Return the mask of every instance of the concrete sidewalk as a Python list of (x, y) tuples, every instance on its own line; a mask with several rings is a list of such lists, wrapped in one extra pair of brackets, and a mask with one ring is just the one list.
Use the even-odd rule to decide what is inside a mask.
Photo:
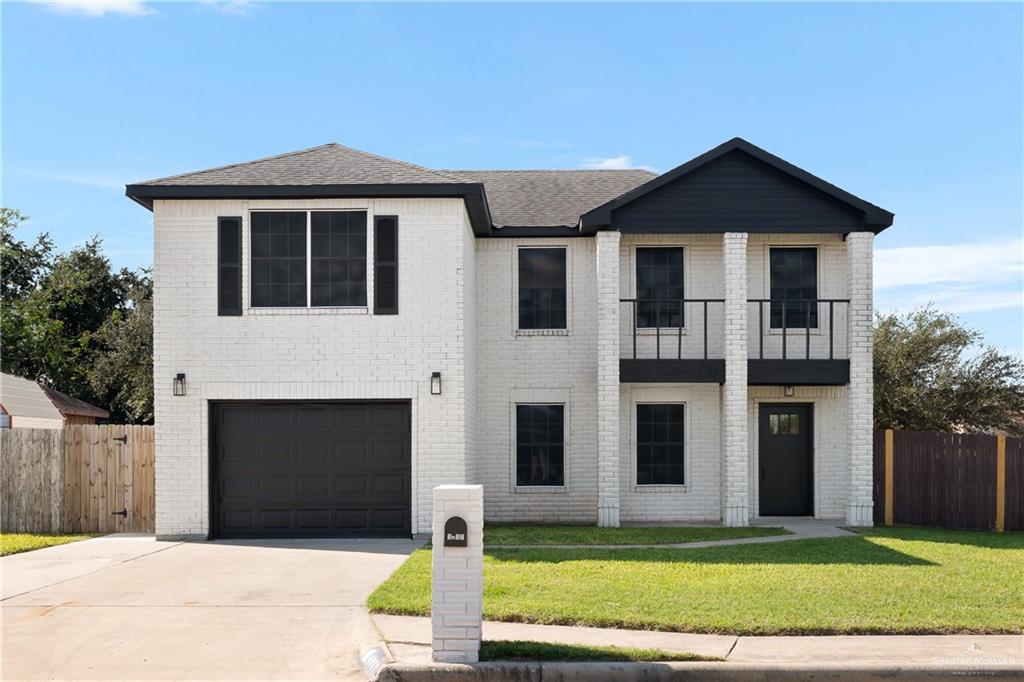
[[(486, 640), (525, 640), (582, 645), (595, 645), (661, 649), (672, 652), (685, 652), (724, 659), (731, 664), (793, 668), (812, 666), (831, 667), (840, 666), (949, 667), (951, 673), (956, 669), (1016, 668), (1024, 674), (1024, 635), (812, 636), (766, 637), (746, 637), (494, 622), (484, 621), (482, 637)], [(422, 617), (371, 615), (372, 620), (397, 661), (402, 664), (429, 664), (431, 636), (430, 618)]]

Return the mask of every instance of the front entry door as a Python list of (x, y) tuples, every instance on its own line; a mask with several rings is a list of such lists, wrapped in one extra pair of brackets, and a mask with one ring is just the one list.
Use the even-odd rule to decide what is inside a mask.
[(804, 404), (761, 404), (759, 418), (759, 512), (761, 516), (809, 516), (813, 514), (812, 493), (812, 455), (813, 431), (811, 406)]

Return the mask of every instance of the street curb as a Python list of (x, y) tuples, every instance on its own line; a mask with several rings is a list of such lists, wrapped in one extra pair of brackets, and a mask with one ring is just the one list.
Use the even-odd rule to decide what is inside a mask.
[(392, 664), (383, 667), (376, 679), (380, 682), (496, 682), (508, 680), (515, 682), (658, 682), (673, 680), (704, 680), (712, 682), (770, 682), (784, 680), (796, 682), (830, 680), (878, 680), (897, 677), (901, 680), (930, 680), (969, 677), (984, 677), (987, 681), (1024, 680), (1024, 667), (994, 666), (977, 667), (965, 666), (819, 665), (790, 666), (717, 663), (564, 663), (496, 662), (470, 665), (456, 664), (412, 665)]

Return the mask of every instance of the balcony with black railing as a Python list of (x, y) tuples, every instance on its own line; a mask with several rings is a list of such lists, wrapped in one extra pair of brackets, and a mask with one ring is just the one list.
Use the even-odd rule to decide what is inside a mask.
[[(723, 383), (725, 379), (724, 341), (724, 299), (670, 299), (624, 298), (620, 300), (620, 382)], [(849, 299), (812, 299), (790, 300), (750, 299), (748, 303), (747, 334), (748, 356), (748, 383), (752, 385), (841, 385), (849, 382), (848, 339)]]

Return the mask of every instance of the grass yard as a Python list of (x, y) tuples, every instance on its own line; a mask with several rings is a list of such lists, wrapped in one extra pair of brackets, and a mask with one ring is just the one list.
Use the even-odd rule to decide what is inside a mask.
[(492, 546), (525, 545), (638, 545), (675, 544), (789, 534), (784, 528), (762, 527), (730, 528), (718, 527), (640, 527), (612, 528), (592, 526), (569, 525), (501, 524), (486, 523), (484, 530), (484, 544)]
[(57, 545), (66, 544), (95, 537), (99, 534), (56, 534), (26, 533), (0, 533), (0, 557)]
[(653, 662), (676, 661), (718, 661), (723, 659), (711, 657), (703, 657), (695, 654), (670, 652), (656, 649), (644, 649), (610, 646), (586, 646), (527, 641), (511, 641), (498, 640), (481, 642), (480, 661), (522, 661), (567, 662), (597, 661), (606, 662)]
[[(705, 548), (569, 549), (544, 548), (516, 549), (486, 548), (484, 566), (484, 617), (493, 620), (709, 633), (748, 634), (1024, 633), (1024, 534), (900, 528), (870, 529), (857, 536)], [(430, 550), (418, 550), (367, 600), (371, 611), (396, 614), (430, 615)]]

